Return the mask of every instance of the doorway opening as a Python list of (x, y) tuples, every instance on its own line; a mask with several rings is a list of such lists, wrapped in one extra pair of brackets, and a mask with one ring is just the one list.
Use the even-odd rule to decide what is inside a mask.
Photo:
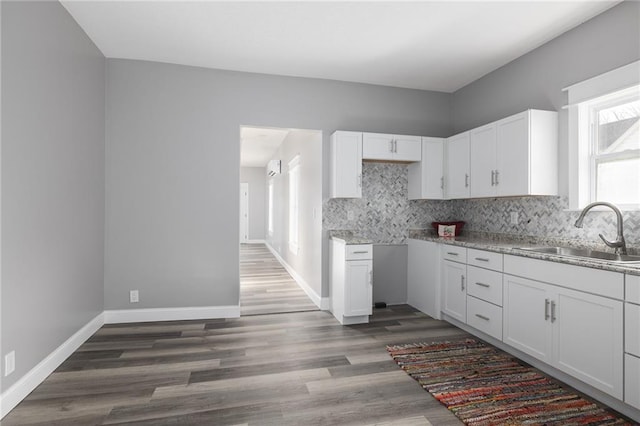
[(240, 168), (240, 301), (241, 315), (251, 315), (318, 310), (321, 305), (322, 270), (322, 131), (310, 130), (248, 126), (240, 126), (241, 163)]

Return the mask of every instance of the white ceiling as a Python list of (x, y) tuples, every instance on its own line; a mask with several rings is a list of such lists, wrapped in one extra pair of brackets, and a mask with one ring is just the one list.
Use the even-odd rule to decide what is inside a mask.
[(265, 167), (269, 160), (272, 158), (283, 141), (289, 133), (288, 129), (245, 127), (241, 127), (241, 167)]
[(448, 92), (453, 92), (613, 6), (619, 1), (570, 0), (522, 1), (473, 1), (353, 2), (185, 1), (61, 0), (63, 4), (106, 57), (136, 59), (231, 70), (328, 79)]

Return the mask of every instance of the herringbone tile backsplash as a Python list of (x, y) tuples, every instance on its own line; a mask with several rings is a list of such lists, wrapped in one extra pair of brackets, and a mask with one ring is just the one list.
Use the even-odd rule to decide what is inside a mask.
[[(573, 226), (580, 212), (567, 210), (568, 202), (567, 197), (525, 197), (440, 201), (407, 201), (407, 166), (402, 164), (364, 162), (363, 167), (363, 199), (326, 199), (323, 206), (323, 229), (328, 230), (352, 230), (356, 233), (379, 243), (404, 243), (409, 229), (430, 228), (431, 221), (462, 220), (466, 222), (465, 230), (544, 237), (550, 237), (574, 240), (578, 244), (600, 247), (604, 247), (597, 234), (601, 233), (611, 240), (616, 237), (616, 222), (614, 213), (610, 211), (590, 211), (586, 217), (582, 229)], [(623, 212), (626, 239), (628, 246), (636, 249), (640, 248), (640, 212)], [(518, 212), (519, 225), (510, 225), (510, 212)], [(353, 219), (349, 219), (349, 210), (353, 215)]]

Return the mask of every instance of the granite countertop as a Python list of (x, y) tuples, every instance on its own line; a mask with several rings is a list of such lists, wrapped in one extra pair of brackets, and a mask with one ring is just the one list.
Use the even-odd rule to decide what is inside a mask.
[(441, 238), (431, 230), (419, 229), (410, 231), (409, 238), (465, 247), (502, 253), (506, 254), (562, 263), (636, 275), (640, 275), (640, 264), (629, 263), (625, 264), (603, 260), (563, 256), (529, 251), (520, 249), (548, 246), (572, 246), (570, 241), (558, 239), (502, 234), (495, 234), (480, 232), (466, 232), (461, 236), (450, 238)]
[(344, 241), (348, 245), (373, 244), (373, 241), (369, 239), (356, 235), (354, 235), (353, 231), (343, 230), (332, 230), (328, 232), (330, 239), (338, 239)]

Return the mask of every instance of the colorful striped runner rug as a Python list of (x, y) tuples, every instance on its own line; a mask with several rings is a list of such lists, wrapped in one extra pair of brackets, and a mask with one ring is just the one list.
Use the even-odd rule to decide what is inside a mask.
[(422, 343), (387, 346), (387, 350), (399, 366), (467, 425), (475, 426), (496, 425), (543, 425), (547, 426), (594, 425), (632, 425), (625, 420), (561, 386), (557, 381), (549, 378), (530, 366), (523, 365), (515, 358), (487, 344), (471, 339), (455, 342)]

